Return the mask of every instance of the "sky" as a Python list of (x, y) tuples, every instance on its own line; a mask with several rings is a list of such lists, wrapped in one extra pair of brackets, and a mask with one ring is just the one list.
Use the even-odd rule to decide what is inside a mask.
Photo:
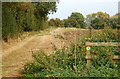
[(54, 19), (56, 18), (60, 18), (61, 20), (63, 19), (67, 19), (68, 17), (69, 16), (70, 16), (72, 12), (77, 12), (82, 13), (85, 18), (86, 16), (86, 15), (99, 12), (100, 11), (104, 12), (105, 14), (105, 12), (109, 14), (111, 16), (116, 15), (114, 14), (118, 13), (118, 3), (120, 0), (60, 0), (59, 4), (57, 4), (57, 8), (58, 8), (56, 13), (48, 15), (49, 17), (49, 19), (54, 18)]

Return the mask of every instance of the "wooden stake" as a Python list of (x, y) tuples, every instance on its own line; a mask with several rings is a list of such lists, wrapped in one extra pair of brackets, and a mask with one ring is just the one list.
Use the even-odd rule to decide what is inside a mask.
[[(89, 68), (91, 63), (91, 59), (87, 59), (87, 63), (86, 67)], [(87, 50), (87, 56), (90, 55), (90, 51)]]

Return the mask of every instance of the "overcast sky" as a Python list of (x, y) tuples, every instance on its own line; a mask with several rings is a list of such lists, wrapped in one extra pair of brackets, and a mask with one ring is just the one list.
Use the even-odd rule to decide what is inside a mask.
[(58, 9), (56, 13), (52, 14), (49, 15), (49, 19), (54, 18), (60, 18), (61, 20), (63, 19), (67, 19), (68, 17), (69, 16), (70, 16), (72, 12), (79, 12), (83, 14), (85, 18), (86, 16), (87, 15), (93, 13), (95, 13), (99, 11), (105, 12), (109, 14), (111, 16), (116, 15), (114, 14), (118, 13), (118, 3), (120, 0), (60, 0), (59, 4), (57, 4), (57, 7)]

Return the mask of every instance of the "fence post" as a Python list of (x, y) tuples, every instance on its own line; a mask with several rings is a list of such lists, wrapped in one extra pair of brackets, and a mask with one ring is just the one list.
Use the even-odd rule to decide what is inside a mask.
[(86, 59), (87, 57), (87, 63), (86, 67), (89, 68), (91, 63), (91, 58), (89, 57), (90, 55), (90, 50), (87, 50)]
[[(86, 67), (89, 68), (91, 64), (92, 59), (97, 57), (95, 56), (92, 58), (90, 54), (91, 47), (89, 46), (120, 46), (120, 45), (119, 41), (118, 43), (112, 43), (110, 42), (106, 43), (104, 42), (98, 43), (86, 42), (86, 47), (87, 45), (86, 49), (87, 49), (86, 53), (87, 51), (85, 59), (86, 57), (87, 61)], [(120, 59), (120, 55), (115, 55), (113, 59)]]

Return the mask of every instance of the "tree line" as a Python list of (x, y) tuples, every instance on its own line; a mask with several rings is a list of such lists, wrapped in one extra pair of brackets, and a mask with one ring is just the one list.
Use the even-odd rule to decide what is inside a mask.
[(46, 28), (47, 28), (46, 22), (48, 19), (47, 15), (51, 13), (53, 13), (57, 11), (56, 4), (59, 2), (43, 2), (39, 3), (33, 2), (18, 2), (20, 3), (16, 2), (3, 2), (2, 5), (2, 38), (5, 40), (9, 39), (7, 38), (11, 38), (17, 36), (18, 36), (22, 33), (28, 31), (33, 31), (42, 30)]
[(92, 14), (88, 14), (86, 18), (80, 13), (76, 12), (74, 12), (66, 19), (60, 20), (59, 18), (53, 19), (53, 18), (48, 21), (48, 25), (50, 26), (65, 27), (71, 27), (82, 28), (86, 29), (84, 28), (91, 28), (89, 27), (96, 29), (104, 29), (104, 27), (108, 26), (114, 29), (117, 28), (118, 24), (118, 17), (119, 13), (118, 13), (115, 15), (111, 17), (110, 16), (109, 14), (101, 12), (93, 13)]
[(53, 26), (62, 27), (71, 27), (82, 28), (86, 28), (86, 25), (88, 24), (86, 24), (84, 16), (80, 13), (76, 12), (74, 12), (66, 19), (60, 20), (59, 18), (53, 19), (54, 18), (51, 19), (47, 22), (49, 26)]
[(59, 18), (53, 19), (48, 20), (48, 16), (47, 15), (51, 13), (53, 14), (54, 13), (57, 11), (57, 6), (56, 4), (60, 2), (44, 2), (40, 3), (32, 2), (18, 2), (20, 3), (15, 2), (9, 3), (11, 2), (3, 2), (2, 5), (2, 36), (4, 40), (6, 40), (13, 37), (18, 36), (24, 32), (29, 31), (33, 31), (42, 30), (47, 28), (51, 26), (62, 27), (68, 27), (85, 28), (83, 29), (87, 28), (102, 29), (107, 26), (108, 26), (114, 29), (117, 28), (118, 24), (118, 17), (119, 13), (111, 17), (110, 16), (110, 15), (106, 13), (100, 12), (89, 14), (86, 17), (86, 19), (81, 13), (77, 12), (73, 12), (67, 19), (60, 20)]

